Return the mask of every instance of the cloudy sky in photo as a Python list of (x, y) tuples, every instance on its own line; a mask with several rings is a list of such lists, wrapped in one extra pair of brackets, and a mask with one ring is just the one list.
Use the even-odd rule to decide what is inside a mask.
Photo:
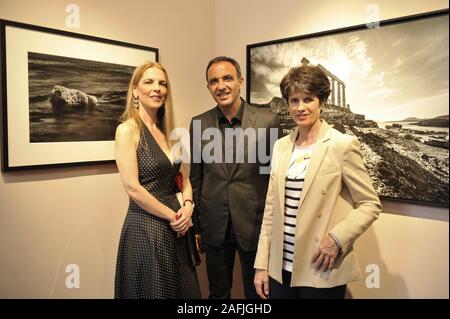
[(429, 118), (448, 114), (449, 100), (449, 34), (448, 15), (394, 24), (374, 29), (368, 29), (305, 39), (295, 41), (251, 48), (251, 80), (250, 99), (252, 103), (267, 103), (275, 96), (281, 96), (279, 89), (280, 80), (292, 66), (300, 65), (302, 57), (308, 58), (312, 64), (320, 64), (346, 83), (346, 102), (354, 113), (363, 114), (369, 119), (378, 121), (399, 120), (409, 117)]

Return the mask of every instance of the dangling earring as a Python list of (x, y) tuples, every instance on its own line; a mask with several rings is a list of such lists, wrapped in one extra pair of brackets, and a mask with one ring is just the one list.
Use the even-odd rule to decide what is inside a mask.
[(133, 102), (132, 100), (133, 106), (136, 110), (139, 109), (139, 101), (138, 97), (133, 97)]

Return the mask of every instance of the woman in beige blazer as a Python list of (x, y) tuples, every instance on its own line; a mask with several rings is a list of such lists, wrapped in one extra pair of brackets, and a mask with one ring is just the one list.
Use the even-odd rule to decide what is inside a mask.
[(254, 283), (260, 298), (345, 298), (346, 283), (361, 279), (359, 265), (352, 248), (354, 242), (377, 218), (382, 208), (369, 176), (365, 168), (356, 137), (343, 134), (334, 129), (320, 118), (321, 110), (330, 95), (330, 84), (328, 78), (319, 67), (303, 65), (290, 70), (281, 81), (280, 87), (283, 98), (287, 100), (289, 111), (297, 127), (293, 133), (278, 140), (274, 147), (272, 158), (272, 167), (263, 220), (254, 267), (256, 269)]

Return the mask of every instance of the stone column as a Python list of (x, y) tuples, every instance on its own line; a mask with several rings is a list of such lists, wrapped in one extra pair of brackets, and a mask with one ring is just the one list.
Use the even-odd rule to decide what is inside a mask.
[(338, 91), (337, 89), (338, 98), (337, 96), (338, 102), (338, 106), (341, 106), (342, 107), (341, 103), (342, 103), (341, 97), (341, 93), (340, 91), (341, 87), (341, 83), (339, 81), (338, 84)]
[(346, 100), (345, 95), (345, 85), (343, 85), (343, 99), (344, 107), (347, 108)]

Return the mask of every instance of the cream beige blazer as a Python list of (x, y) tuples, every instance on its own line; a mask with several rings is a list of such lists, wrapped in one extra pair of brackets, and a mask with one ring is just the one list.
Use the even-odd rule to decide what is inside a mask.
[[(378, 217), (382, 207), (363, 162), (358, 141), (356, 137), (343, 134), (334, 129), (322, 120), (320, 131), (308, 168), (297, 214), (293, 269), (290, 286), (303, 286), (325, 288), (342, 285), (362, 278), (358, 262), (352, 248), (354, 242)], [(282, 283), (285, 176), (298, 133), (298, 128), (293, 133), (278, 140), (273, 148), (272, 168), (254, 268), (268, 270), (269, 276)], [(342, 245), (342, 251), (336, 259), (334, 268), (327, 272), (315, 271), (310, 261), (323, 238), (330, 232), (336, 236)]]

